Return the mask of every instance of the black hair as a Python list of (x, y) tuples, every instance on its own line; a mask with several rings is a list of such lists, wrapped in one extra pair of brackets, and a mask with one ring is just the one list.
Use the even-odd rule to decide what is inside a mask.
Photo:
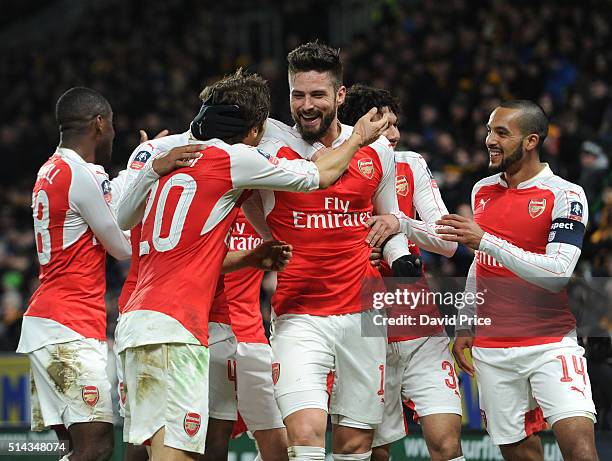
[(353, 125), (374, 106), (380, 110), (387, 107), (398, 116), (400, 110), (398, 100), (393, 97), (389, 91), (360, 84), (356, 84), (348, 88), (344, 102), (339, 108), (338, 113), (338, 117), (341, 122), (349, 125)]
[(520, 117), (518, 121), (519, 128), (524, 136), (532, 134), (536, 134), (539, 136), (538, 149), (541, 147), (548, 134), (549, 120), (541, 106), (534, 102), (529, 100), (509, 100), (501, 103), (499, 107), (511, 109), (517, 109), (521, 111)]
[(112, 111), (110, 104), (100, 93), (92, 89), (84, 87), (75, 87), (70, 89), (60, 96), (56, 104), (55, 114), (60, 132), (71, 131), (69, 130), (78, 131), (85, 129), (87, 124), (99, 115), (103, 117), (109, 117)]

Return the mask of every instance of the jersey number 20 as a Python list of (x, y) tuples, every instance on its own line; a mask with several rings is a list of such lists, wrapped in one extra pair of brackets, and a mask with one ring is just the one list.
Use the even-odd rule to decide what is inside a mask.
[[(193, 177), (187, 174), (180, 173), (174, 176), (164, 184), (160, 192), (155, 212), (153, 227), (152, 243), (154, 248), (159, 252), (164, 252), (169, 251), (176, 247), (179, 243), (187, 214), (192, 201), (196, 193), (197, 188), (197, 184)], [(165, 213), (166, 204), (170, 191), (174, 187), (180, 187), (182, 190), (178, 201), (175, 208), (172, 213), (170, 228), (167, 236), (161, 237), (162, 225)], [(159, 183), (155, 183), (151, 190), (151, 193), (144, 214), (143, 223), (147, 219), (152, 207)], [(140, 255), (148, 253), (148, 242), (145, 241), (141, 243)], [(166, 220), (171, 216), (166, 215)]]

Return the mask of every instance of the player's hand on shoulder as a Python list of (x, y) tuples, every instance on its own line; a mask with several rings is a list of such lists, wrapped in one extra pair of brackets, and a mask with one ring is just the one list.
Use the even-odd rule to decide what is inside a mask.
[(197, 159), (200, 155), (198, 152), (204, 149), (206, 146), (202, 144), (191, 144), (173, 148), (173, 149), (160, 155), (153, 160), (152, 167), (155, 172), (160, 176), (166, 175), (178, 168), (184, 167), (192, 165), (193, 160)]
[(443, 215), (440, 220), (436, 221), (436, 226), (442, 226), (436, 229), (436, 233), (439, 234), (440, 238), (447, 241), (456, 242), (467, 246), (478, 251), (484, 232), (472, 219), (457, 214)]
[(262, 270), (269, 271), (282, 271), (286, 268), (292, 256), (292, 246), (282, 241), (274, 240), (270, 240), (262, 243), (256, 247), (253, 253), (254, 261), (252, 265)]
[(465, 355), (465, 349), (471, 350), (473, 343), (473, 336), (469, 330), (457, 330), (455, 339), (453, 344), (452, 351), (454, 358), (461, 369), (466, 372), (469, 376), (474, 377), (475, 369)]
[[(139, 129), (140, 140), (140, 144), (141, 144), (149, 140), (148, 134), (147, 134), (145, 130), (141, 129), (140, 131)], [(169, 134), (169, 130), (165, 129), (161, 131), (152, 139), (156, 139), (167, 136)]]
[(365, 224), (365, 226), (371, 228), (366, 238), (366, 243), (372, 247), (381, 247), (386, 240), (392, 235), (397, 234), (400, 230), (400, 224), (398, 219), (395, 215), (389, 214), (384, 215), (379, 215), (371, 217)]
[(379, 118), (378, 108), (372, 108), (356, 122), (353, 129), (352, 136), (356, 136), (360, 139), (358, 141), (360, 146), (365, 146), (374, 142), (385, 132), (389, 125), (388, 113), (383, 113), (381, 118)]

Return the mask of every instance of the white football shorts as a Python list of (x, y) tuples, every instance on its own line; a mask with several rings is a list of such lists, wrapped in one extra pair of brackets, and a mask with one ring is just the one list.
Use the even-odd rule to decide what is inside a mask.
[(108, 354), (107, 342), (89, 338), (85, 338), (64, 343), (47, 345), (28, 354), (31, 365), (31, 430), (40, 431), (52, 426), (61, 425), (68, 427), (74, 423), (97, 422), (113, 423), (113, 416), (110, 383), (106, 370)]
[(115, 341), (112, 349), (115, 360), (117, 380), (117, 391), (119, 398), (119, 414), (122, 418), (125, 417), (125, 409), (126, 395), (124, 389), (124, 385), (123, 368), (121, 360), (119, 354), (117, 350), (117, 341)]
[(407, 435), (403, 407), (404, 402), (412, 408), (418, 417), (422, 417), (434, 414), (462, 414), (461, 397), (453, 358), (449, 349), (450, 339), (445, 335), (425, 337), (388, 344), (385, 383), (385, 405), (383, 421), (375, 430), (372, 447), (385, 445), (401, 439)]
[(253, 432), (284, 427), (280, 411), (274, 395), (274, 388), (272, 370), (272, 350), (269, 344), (257, 343), (244, 343), (237, 343), (236, 358), (238, 409), (249, 431)]
[(250, 432), (284, 427), (278, 406), (275, 399), (272, 378), (272, 357), (271, 348), (268, 344), (250, 343), (237, 343), (229, 325), (211, 322), (209, 326), (210, 356), (210, 418), (235, 421), (239, 412)]
[(478, 386), (481, 411), (487, 430), (495, 444), (509, 444), (517, 442), (546, 427), (544, 417), (551, 425), (564, 418), (575, 416), (585, 416), (595, 421), (595, 411), (583, 348), (577, 344), (575, 337), (566, 336), (562, 341), (548, 344), (529, 346), (502, 348), (492, 348), (472, 347), (472, 354)]
[[(317, 408), (329, 411), (335, 424), (371, 429), (381, 422), (384, 405), (384, 380), (386, 349), (386, 337), (362, 337), (362, 315), (373, 316), (373, 310), (368, 312), (326, 316), (315, 316), (304, 314), (284, 314), (274, 319), (271, 339), (274, 361), (272, 366), (276, 397), (283, 419), (296, 411), (308, 408)], [(328, 393), (328, 382), (331, 372), (333, 376), (335, 390), (330, 400)], [(373, 324), (372, 319), (363, 323)]]
[(236, 363), (236, 339), (231, 330), (231, 326), (223, 323), (209, 322), (209, 349), (210, 353), (209, 384), (209, 417), (215, 419), (237, 421), (237, 386)]
[(207, 347), (199, 345), (174, 343), (141, 346), (127, 349), (120, 354), (124, 369), (124, 390), (127, 396), (125, 408), (124, 433), (124, 441), (134, 444), (141, 444), (152, 437), (160, 428), (165, 427), (164, 445), (189, 452), (204, 453), (208, 419), (208, 379), (209, 351)]

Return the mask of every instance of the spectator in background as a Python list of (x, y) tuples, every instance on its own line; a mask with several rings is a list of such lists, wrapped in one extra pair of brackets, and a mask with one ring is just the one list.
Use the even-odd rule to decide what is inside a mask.
[(578, 181), (583, 187), (589, 203), (593, 204), (600, 195), (602, 188), (604, 179), (608, 173), (609, 161), (601, 146), (592, 141), (584, 141), (581, 146), (580, 160), (581, 166), (581, 173)]
[(3, 293), (1, 300), (1, 312), (0, 335), (0, 350), (7, 351), (14, 351), (17, 347), (21, 331), (21, 327), (23, 312), (22, 308), (23, 304), (23, 298), (17, 290), (11, 288)]

